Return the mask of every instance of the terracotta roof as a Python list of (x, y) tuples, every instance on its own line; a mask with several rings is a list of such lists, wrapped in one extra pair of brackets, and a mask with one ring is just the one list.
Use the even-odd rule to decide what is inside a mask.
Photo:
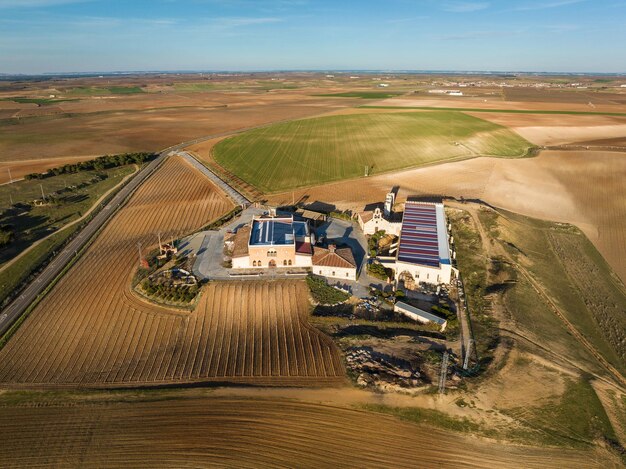
[(232, 257), (234, 258), (243, 257), (248, 255), (248, 244), (250, 236), (251, 227), (247, 225), (240, 228), (236, 233), (234, 239), (234, 245)]
[(329, 267), (348, 268), (356, 268), (356, 264), (351, 249), (347, 247), (345, 248), (337, 248), (333, 251), (332, 247), (326, 248), (315, 246), (312, 261), (313, 265)]
[(311, 255), (312, 253), (312, 247), (311, 243), (305, 242), (300, 242), (296, 241), (295, 245), (297, 249), (295, 249), (297, 254), (306, 254)]

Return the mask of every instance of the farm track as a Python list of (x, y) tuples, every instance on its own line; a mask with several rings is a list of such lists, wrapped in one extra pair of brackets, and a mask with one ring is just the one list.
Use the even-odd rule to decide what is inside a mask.
[[(304, 283), (294, 282), (211, 284), (203, 292), (196, 311), (187, 313), (144, 302), (130, 291), (130, 282), (137, 263), (137, 243), (142, 242), (143, 250), (156, 244), (156, 233), (161, 232), (164, 238), (190, 232), (210, 222), (229, 210), (233, 205), (209, 181), (181, 158), (172, 157), (134, 195), (129, 202), (111, 221), (77, 263), (35, 309), (0, 353), (0, 382), (7, 385), (110, 386), (212, 381), (257, 382), (261, 384), (332, 384), (343, 380), (343, 369), (335, 346), (306, 323), (307, 299)], [(291, 370), (284, 367), (292, 355), (286, 334), (291, 334), (311, 348), (307, 360), (316, 362), (316, 367), (300, 364)], [(247, 332), (254, 329), (256, 335), (251, 339)], [(295, 326), (289, 331), (284, 325), (289, 323)], [(256, 334), (260, 325), (262, 333)]]
[(389, 416), (331, 406), (280, 399), (251, 399), (232, 397), (209, 397), (148, 402), (119, 402), (56, 404), (4, 406), (0, 415), (0, 450), (3, 455), (3, 467), (77, 467), (89, 460), (89, 465), (99, 467), (321, 467), (491, 467), (506, 468), (515, 467), (538, 468), (556, 467), (583, 468), (617, 467), (615, 461), (599, 450), (571, 450), (560, 448), (532, 448), (478, 440), (440, 430), (399, 421)]

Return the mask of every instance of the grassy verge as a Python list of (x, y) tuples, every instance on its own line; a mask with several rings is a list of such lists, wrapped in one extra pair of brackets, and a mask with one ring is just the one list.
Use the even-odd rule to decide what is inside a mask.
[(465, 418), (456, 418), (442, 412), (436, 410), (413, 407), (396, 407), (378, 404), (362, 404), (357, 407), (366, 411), (387, 414), (414, 423), (422, 424), (457, 432), (468, 432), (477, 433), (482, 429), (480, 425)]
[(78, 99), (69, 99), (47, 98), (34, 98), (18, 97), (13, 98), (5, 98), (1, 101), (11, 101), (17, 103), (27, 103), (25, 104), (31, 103), (36, 104), (39, 106), (43, 106), (52, 105), (64, 102), (74, 101), (78, 101)]
[(504, 410), (502, 412), (522, 422), (532, 428), (541, 429), (543, 444), (551, 446), (563, 446), (576, 447), (593, 445), (596, 440), (616, 441), (616, 436), (606, 413), (594, 390), (586, 379), (569, 380), (565, 391), (562, 396), (538, 407), (527, 407)]
[[(133, 172), (133, 168), (129, 166), (106, 171), (108, 177), (95, 184), (89, 185), (79, 192), (80, 197), (63, 205), (55, 205), (39, 207), (33, 207), (26, 212), (14, 215), (11, 211), (6, 215), (0, 216), (0, 221), (11, 226), (16, 234), (16, 240), (3, 249), (2, 260), (8, 261), (42, 238), (44, 240), (10, 265), (0, 272), (0, 305), (6, 300), (10, 294), (31, 276), (50, 256), (54, 252), (66, 243), (85, 222), (77, 223), (71, 227), (60, 231), (66, 225), (78, 219), (92, 207), (94, 203), (105, 193), (119, 184), (125, 177)], [(39, 182), (29, 181), (20, 181), (21, 186), (36, 185), (38, 190)], [(19, 190), (23, 197), (27, 197), (29, 190), (22, 186)], [(75, 175), (86, 179), (90, 174), (80, 173)], [(49, 181), (53, 184), (62, 184), (61, 181)], [(62, 178), (59, 176), (48, 179), (53, 180)], [(9, 186), (2, 186), (1, 190)]]

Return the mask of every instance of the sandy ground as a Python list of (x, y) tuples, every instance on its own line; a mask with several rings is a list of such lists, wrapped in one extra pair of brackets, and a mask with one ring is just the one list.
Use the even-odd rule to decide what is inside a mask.
[[(471, 199), (481, 199), (492, 205), (537, 218), (574, 224), (584, 231), (622, 280), (626, 282), (626, 197), (624, 181), (626, 177), (626, 154), (614, 152), (582, 151), (544, 151), (537, 158), (518, 159), (480, 158), (378, 176), (295, 191), (295, 198), (312, 202), (316, 200), (334, 204), (341, 209), (361, 210), (365, 204), (384, 200), (385, 193), (395, 186), (399, 186), (399, 201), (409, 196), (448, 196)], [(290, 203), (293, 195), (289, 192), (268, 197), (272, 203)]]

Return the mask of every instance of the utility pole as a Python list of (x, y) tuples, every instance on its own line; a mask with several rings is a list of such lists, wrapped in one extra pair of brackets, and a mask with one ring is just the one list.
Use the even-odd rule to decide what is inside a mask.
[(45, 199), (45, 196), (42, 184), (39, 184), (40, 186), (42, 198), (45, 202), (46, 197)]
[(137, 243), (139, 255), (139, 264), (141, 267), (143, 259), (142, 254), (142, 247), (141, 242), (139, 242)]
[(162, 245), (161, 238), (161, 234), (162, 233), (158, 232), (158, 236), (159, 248), (160, 253), (162, 253), (163, 250)]
[(9, 193), (11, 207), (14, 203), (12, 197), (12, 195), (13, 194)]
[(440, 395), (445, 393), (445, 387), (446, 383), (449, 355), (448, 351), (444, 351), (442, 359), (441, 368), (439, 383), (439, 387), (438, 391)]
[(11, 173), (10, 168), (7, 168), (8, 174), (9, 174), (10, 184), (14, 183), (13, 182)]
[(469, 366), (469, 359), (471, 354), (471, 350), (473, 345), (473, 339), (469, 338), (465, 352), (463, 367), (464, 370), (467, 370)]

